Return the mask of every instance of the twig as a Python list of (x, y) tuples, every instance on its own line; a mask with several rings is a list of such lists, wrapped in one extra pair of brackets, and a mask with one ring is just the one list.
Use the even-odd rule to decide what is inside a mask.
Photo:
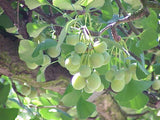
[[(120, 1), (121, 0), (115, 0), (115, 1), (117, 4), (120, 10), (122, 10), (122, 13), (124, 17), (128, 16), (128, 14), (123, 7)], [(136, 35), (139, 35), (139, 31), (135, 28), (132, 22), (128, 22), (128, 24), (129, 26)]]
[(144, 9), (141, 9), (141, 10), (136, 13), (135, 13), (131, 15), (129, 15), (121, 19), (120, 19), (117, 21), (109, 24), (100, 31), (100, 35), (105, 31), (110, 28), (115, 27), (120, 24), (123, 23), (125, 23), (133, 21), (141, 18), (147, 14), (145, 13), (147, 13), (149, 12)]
[(0, 0), (0, 5), (6, 14), (7, 16), (8, 14), (8, 16), (18, 29), (18, 31), (23, 37), (24, 38), (26, 39), (30, 37), (29, 36), (27, 32), (26, 25), (26, 23), (25, 22), (21, 20), (22, 21), (18, 21), (21, 22), (19, 24), (19, 29), (18, 27), (17, 20), (17, 16), (15, 10), (12, 8), (11, 3), (5, 0)]
[(128, 37), (130, 35), (124, 30), (126, 29), (123, 29), (119, 24), (117, 27), (123, 34), (124, 32), (124, 35)]
[(16, 94), (20, 96), (25, 97), (24, 95), (23, 95), (19, 92), (18, 92), (15, 84), (12, 79), (13, 78), (10, 78), (12, 85), (12, 87)]
[(17, 2), (17, 24), (19, 30), (19, 0)]
[(134, 117), (138, 118), (150, 112), (151, 111), (145, 111), (145, 112), (138, 114), (126, 114), (127, 117)]

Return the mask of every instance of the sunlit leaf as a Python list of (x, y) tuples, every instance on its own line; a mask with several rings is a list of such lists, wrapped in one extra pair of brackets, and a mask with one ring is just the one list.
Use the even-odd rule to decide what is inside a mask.
[(39, 65), (41, 65), (43, 61), (43, 54), (41, 50), (39, 54), (37, 57), (32, 57), (33, 52), (36, 47), (36, 44), (33, 42), (29, 40), (21, 40), (20, 43), (18, 52), (21, 60), (25, 61), (26, 62), (35, 63)]
[(88, 9), (91, 8), (97, 8), (95, 9), (100, 8), (105, 4), (105, 0), (92, 0), (87, 6), (86, 8)]
[(38, 7), (42, 5), (46, 5), (49, 4), (47, 0), (25, 0), (25, 4), (29, 7), (28, 8), (32, 10), (33, 9)]
[(119, 102), (124, 101), (128, 101), (132, 99), (140, 93), (143, 93), (141, 92), (147, 89), (152, 85), (152, 81), (139, 81), (133, 80), (127, 85), (126, 85), (124, 89), (115, 96), (115, 97)]
[(81, 4), (72, 4), (70, 0), (53, 0), (53, 5), (61, 9), (68, 10), (83, 10), (83, 8), (79, 5)]
[(38, 36), (45, 28), (49, 26), (48, 24), (44, 23), (43, 24), (39, 23), (28, 23), (27, 26), (27, 32), (29, 33), (30, 37), (34, 37), (34, 38), (38, 37)]
[(39, 112), (43, 118), (47, 119), (48, 120), (61, 120), (59, 112), (58, 113), (57, 109), (53, 108), (41, 108), (40, 107)]

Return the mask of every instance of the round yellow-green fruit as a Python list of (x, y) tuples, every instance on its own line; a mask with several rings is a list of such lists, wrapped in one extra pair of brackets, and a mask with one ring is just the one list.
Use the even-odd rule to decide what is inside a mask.
[(159, 90), (160, 88), (160, 80), (154, 80), (153, 85), (152, 83), (152, 88), (155, 90)]
[(28, 96), (31, 92), (31, 87), (27, 85), (22, 85), (21, 88), (21, 92), (20, 90), (21, 94), (22, 94), (26, 96)]
[(96, 92), (100, 92), (104, 90), (104, 86), (102, 82), (100, 86), (99, 87), (99, 88), (96, 89)]
[(31, 69), (35, 69), (39, 66), (35, 63), (26, 62), (27, 67)]
[(47, 53), (50, 57), (55, 58), (59, 56), (61, 52), (61, 49), (56, 47), (57, 46), (53, 46), (49, 48), (48, 47)]
[(73, 72), (73, 71), (77, 71), (79, 69), (80, 65), (81, 64), (74, 65), (72, 64), (71, 57), (68, 57), (65, 61), (65, 65), (66, 69)]
[(37, 91), (35, 90), (31, 90), (30, 95), (29, 93), (28, 97), (33, 98), (37, 97)]
[(86, 86), (87, 84), (88, 89), (94, 90), (98, 89), (101, 84), (101, 80), (99, 76), (96, 72), (94, 72), (87, 78), (86, 82), (87, 82)]
[(96, 41), (93, 46), (95, 51), (99, 53), (101, 53), (105, 52), (107, 48), (107, 44), (103, 41), (102, 42)]
[(72, 82), (71, 80), (73, 88), (77, 90), (81, 90), (82, 89), (86, 86), (86, 82), (84, 78), (82, 76), (81, 77), (79, 73), (76, 73), (72, 78)]
[(114, 79), (115, 75), (115, 71), (114, 70), (110, 70), (106, 72), (105, 75), (105, 79), (110, 82)]
[(125, 86), (125, 80), (113, 80), (111, 83), (111, 87), (113, 91), (118, 92), (122, 91)]
[(89, 66), (85, 65), (81, 65), (79, 69), (80, 75), (83, 77), (87, 77), (91, 75), (91, 68)]
[(94, 89), (90, 89), (86, 86), (85, 85), (84, 90), (86, 93), (93, 93), (94, 91)]
[(87, 49), (87, 45), (86, 44), (82, 42), (78, 42), (75, 46), (74, 49), (76, 52), (80, 54), (81, 53), (85, 53), (86, 49)]
[(77, 65), (80, 64), (81, 58), (78, 54), (74, 52), (75, 53), (72, 53), (70, 57), (71, 57), (71, 61), (73, 65)]
[(125, 79), (124, 77), (125, 81), (125, 84), (127, 84), (131, 81), (132, 77), (132, 73), (127, 69), (125, 71)]
[(118, 80), (124, 80), (125, 76), (125, 74), (124, 70), (118, 70), (120, 71), (116, 71), (115, 74), (115, 79)]
[(102, 66), (104, 63), (104, 56), (100, 53), (93, 53), (90, 57), (90, 64), (93, 68), (97, 68)]
[(79, 41), (79, 35), (77, 34), (69, 34), (71, 35), (67, 35), (66, 39), (66, 43), (72, 45), (76, 45)]
[(104, 51), (106, 52), (102, 53), (104, 57), (104, 65), (108, 64), (110, 62), (111, 58), (111, 57), (108, 52)]

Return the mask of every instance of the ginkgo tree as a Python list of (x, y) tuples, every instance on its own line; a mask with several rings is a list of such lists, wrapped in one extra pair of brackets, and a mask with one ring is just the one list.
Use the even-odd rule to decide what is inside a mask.
[(118, 120), (147, 119), (151, 119), (155, 120), (159, 119), (160, 97), (159, 93), (160, 87), (160, 21), (160, 0), (5, 0), (0, 0), (0, 32), (1, 34), (0, 39), (0, 115), (3, 120), (17, 120), (21, 119), (28, 120)]

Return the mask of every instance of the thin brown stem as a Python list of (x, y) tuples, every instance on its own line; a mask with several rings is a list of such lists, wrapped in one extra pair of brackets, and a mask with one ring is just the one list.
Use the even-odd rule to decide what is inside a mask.
[(131, 15), (129, 15), (121, 19), (120, 19), (117, 21), (109, 24), (100, 31), (100, 35), (105, 31), (110, 28), (115, 27), (120, 24), (124, 23), (128, 23), (129, 22), (134, 21), (143, 17), (147, 14), (148, 14), (148, 11), (144, 10), (146, 9), (141, 9), (141, 10)]
[(145, 111), (145, 112), (138, 114), (126, 114), (127, 117), (134, 117), (138, 118), (150, 112), (151, 111)]
[[(115, 0), (115, 1), (117, 4), (120, 10), (121, 10), (124, 17), (128, 16), (128, 14), (123, 7), (120, 1), (121, 0)], [(128, 22), (128, 24), (129, 26), (136, 35), (139, 35), (139, 31), (135, 28), (132, 22)]]

